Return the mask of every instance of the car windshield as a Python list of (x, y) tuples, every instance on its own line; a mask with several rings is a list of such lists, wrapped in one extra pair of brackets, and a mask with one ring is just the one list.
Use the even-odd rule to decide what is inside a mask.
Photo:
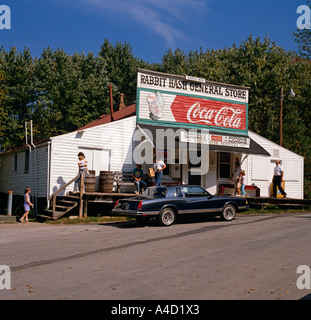
[(156, 189), (154, 193), (154, 196), (155, 198), (166, 197), (167, 193), (167, 188), (160, 187), (156, 188)]

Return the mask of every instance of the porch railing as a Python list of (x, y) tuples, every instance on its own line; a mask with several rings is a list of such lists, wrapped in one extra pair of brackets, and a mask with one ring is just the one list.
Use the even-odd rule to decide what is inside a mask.
[(83, 211), (83, 198), (84, 186), (84, 182), (85, 172), (81, 172), (67, 183), (50, 196), (48, 199), (50, 202), (52, 199), (52, 207), (53, 215), (55, 212), (56, 200), (56, 196), (62, 191), (67, 188), (67, 187), (78, 179), (80, 178), (80, 183), (79, 200), (80, 204), (79, 209), (79, 217), (82, 217)]

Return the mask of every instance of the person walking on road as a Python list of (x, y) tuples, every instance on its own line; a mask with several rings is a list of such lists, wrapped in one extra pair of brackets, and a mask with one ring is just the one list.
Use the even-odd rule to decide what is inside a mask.
[(30, 195), (31, 189), (29, 188), (25, 188), (24, 199), (23, 207), (25, 212), (23, 216), (21, 217), (20, 221), (23, 222), (24, 222), (24, 218), (28, 223), (28, 216), (30, 209), (30, 207), (33, 207), (33, 205), (30, 201)]

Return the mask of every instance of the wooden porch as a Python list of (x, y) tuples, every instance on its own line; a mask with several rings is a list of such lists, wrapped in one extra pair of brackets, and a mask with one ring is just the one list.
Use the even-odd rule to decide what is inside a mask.
[[(136, 193), (120, 193), (120, 185), (124, 184), (129, 186), (130, 182), (125, 182), (121, 179), (119, 180), (120, 175), (117, 175), (117, 192), (89, 192), (84, 190), (85, 180), (85, 175), (82, 173), (80, 173), (59, 189), (52, 195), (49, 198), (50, 204), (48, 209), (45, 209), (44, 214), (38, 214), (38, 217), (55, 220), (65, 215), (70, 213), (74, 208), (78, 208), (78, 215), (80, 218), (87, 217), (88, 207), (88, 203), (102, 203), (113, 204), (119, 199), (138, 196)], [(57, 196), (70, 185), (78, 179), (80, 179), (80, 191), (74, 192), (69, 192), (63, 197)]]
[[(87, 217), (88, 213), (88, 207), (90, 203), (114, 204), (119, 199), (133, 197), (137, 197), (137, 193), (121, 193), (118, 185), (116, 192), (90, 192), (83, 190), (84, 182), (84, 174), (79, 174), (49, 197), (50, 204), (49, 208), (45, 210), (44, 214), (38, 214), (38, 216), (42, 218), (55, 220), (67, 214), (75, 208), (78, 208), (78, 218)], [(311, 207), (311, 200), (309, 199), (276, 198), (255, 196), (254, 197), (248, 196), (246, 198), (251, 208), (259, 208), (263, 209), (270, 205), (275, 205), (281, 208), (295, 208), (300, 209)], [(80, 178), (80, 191), (76, 192), (68, 192), (65, 196), (61, 198), (57, 196), (60, 193), (71, 184), (75, 182), (75, 181)], [(223, 185), (221, 191), (220, 193), (223, 193)], [(126, 181), (125, 184), (129, 184)]]

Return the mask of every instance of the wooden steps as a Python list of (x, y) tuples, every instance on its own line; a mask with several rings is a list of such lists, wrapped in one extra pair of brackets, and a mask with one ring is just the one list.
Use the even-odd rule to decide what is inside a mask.
[(79, 195), (72, 194), (68, 194), (70, 195), (66, 195), (63, 199), (60, 199), (56, 198), (56, 203), (53, 211), (53, 205), (51, 204), (49, 208), (44, 210), (44, 214), (38, 214), (39, 217), (47, 219), (55, 220), (67, 214), (75, 208), (77, 207), (79, 200)]

